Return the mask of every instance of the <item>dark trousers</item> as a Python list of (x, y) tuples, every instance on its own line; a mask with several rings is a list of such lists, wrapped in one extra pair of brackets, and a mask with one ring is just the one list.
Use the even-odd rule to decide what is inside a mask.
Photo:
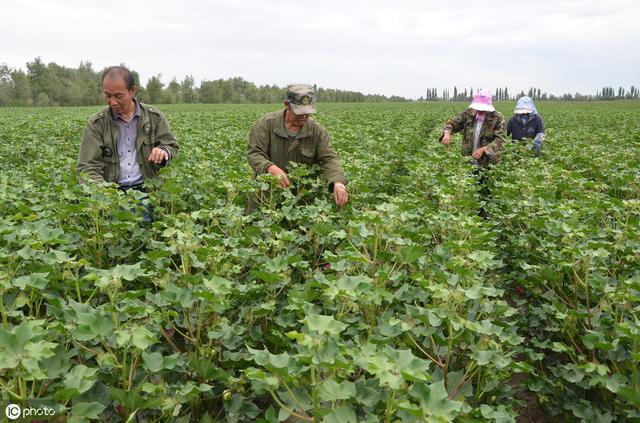
[[(121, 185), (117, 188), (124, 193), (132, 189), (140, 192), (144, 193), (144, 197), (140, 199), (139, 206), (140, 210), (141, 209), (143, 221), (145, 224), (149, 224), (153, 222), (154, 218), (153, 213), (153, 207), (150, 201), (150, 199), (144, 186), (142, 183), (134, 185)], [(137, 208), (134, 208), (129, 211), (135, 212)]]
[(480, 209), (478, 211), (478, 215), (486, 219), (488, 218), (488, 214), (485, 208), (483, 203), (489, 201), (491, 196), (491, 192), (489, 186), (490, 171), (490, 167), (477, 167), (472, 171), (477, 181), (479, 198), (481, 203)]

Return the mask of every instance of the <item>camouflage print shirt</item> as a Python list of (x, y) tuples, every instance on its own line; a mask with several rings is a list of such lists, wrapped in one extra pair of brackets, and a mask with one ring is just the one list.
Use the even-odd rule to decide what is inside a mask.
[(275, 112), (269, 113), (255, 122), (248, 135), (247, 154), (248, 161), (255, 175), (266, 173), (269, 166), (274, 164), (286, 171), (289, 167), (290, 162), (306, 164), (318, 164), (321, 168), (323, 177), (328, 184), (329, 191), (333, 192), (333, 183), (340, 182), (346, 185), (348, 181), (342, 168), (340, 160), (336, 152), (332, 147), (329, 133), (318, 122), (309, 118), (294, 139), (290, 139), (285, 126), (284, 119), (285, 110)]
[[(498, 111), (486, 112), (480, 135), (478, 148), (483, 147), (488, 147), (484, 155), (478, 160), (478, 164), (482, 166), (489, 164), (496, 164), (500, 162), (503, 154), (504, 144), (506, 141), (506, 123), (502, 115)], [(468, 156), (472, 155), (474, 142), (475, 120), (475, 116), (472, 109), (467, 109), (457, 116), (447, 121), (443, 130), (450, 130), (452, 134), (463, 131), (462, 154)], [(443, 140), (441, 135), (440, 140)]]

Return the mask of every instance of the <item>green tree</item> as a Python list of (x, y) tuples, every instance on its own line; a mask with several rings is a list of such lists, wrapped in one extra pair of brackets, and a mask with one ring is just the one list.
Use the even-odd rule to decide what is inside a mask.
[(40, 107), (47, 107), (51, 105), (51, 102), (49, 96), (44, 92), (40, 92), (36, 98), (35, 105), (35, 106)]
[(11, 77), (11, 71), (7, 64), (2, 64), (0, 67), (0, 106), (6, 106), (10, 105), (13, 101), (13, 81)]
[(217, 81), (203, 81), (200, 86), (199, 93), (199, 97), (201, 102), (206, 103), (221, 103), (223, 98), (221, 89)]
[(189, 103), (195, 103), (197, 100), (197, 93), (195, 87), (195, 82), (193, 76), (187, 74), (180, 84), (180, 90), (182, 94), (182, 101)]
[(30, 106), (34, 103), (31, 95), (31, 91), (30, 82), (28, 77), (25, 72), (19, 69), (15, 69), (11, 72), (11, 76), (13, 83), (13, 94), (12, 92), (13, 105), (20, 106)]
[(160, 74), (152, 76), (149, 80), (146, 86), (147, 100), (148, 98), (149, 103), (155, 104), (160, 102), (162, 94), (163, 87), (164, 85), (161, 81), (161, 76)]
[(102, 92), (101, 75), (94, 71), (90, 62), (81, 62), (76, 74), (76, 83), (79, 87), (81, 94), (82, 92), (81, 105), (92, 105), (99, 104), (102, 100)]
[(173, 104), (182, 102), (181, 86), (178, 82), (176, 78), (174, 77), (165, 90), (163, 90), (161, 97), (161, 103), (168, 104)]
[(45, 92), (46, 85), (45, 80), (45, 76), (47, 69), (45, 65), (38, 56), (33, 62), (27, 62), (26, 66), (27, 70), (27, 75), (29, 79), (29, 84), (32, 91), (31, 95), (33, 99), (37, 99), (39, 94)]

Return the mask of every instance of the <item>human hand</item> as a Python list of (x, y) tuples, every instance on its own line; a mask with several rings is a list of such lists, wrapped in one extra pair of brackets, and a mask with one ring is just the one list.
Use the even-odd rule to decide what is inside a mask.
[(282, 188), (286, 188), (290, 186), (290, 182), (286, 173), (280, 168), (276, 165), (275, 164), (270, 166), (269, 166), (267, 170), (268, 173), (278, 178), (278, 183)]
[(531, 149), (534, 153), (536, 157), (540, 157), (541, 155), (541, 150), (542, 144), (540, 140), (534, 140), (533, 144), (531, 148)]
[(479, 148), (473, 152), (472, 157), (477, 160), (481, 158), (485, 153), (487, 149), (487, 146)]
[(151, 152), (147, 160), (155, 164), (160, 164), (165, 161), (169, 159), (169, 155), (168, 154), (164, 149), (158, 147), (154, 147)]
[(443, 135), (441, 142), (445, 145), (449, 145), (451, 141), (451, 136), (450, 132), (445, 132)]
[(333, 192), (334, 196), (334, 200), (337, 206), (340, 207), (344, 206), (348, 201), (348, 193), (346, 189), (345, 185), (337, 181), (334, 185)]

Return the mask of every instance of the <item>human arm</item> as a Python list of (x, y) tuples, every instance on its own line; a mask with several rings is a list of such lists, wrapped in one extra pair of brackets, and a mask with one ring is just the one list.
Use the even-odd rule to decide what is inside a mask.
[(156, 110), (155, 115), (156, 122), (155, 127), (155, 133), (154, 146), (147, 160), (159, 165), (166, 165), (168, 161), (178, 156), (179, 152), (179, 145), (175, 136), (171, 131), (169, 123), (163, 114)]
[(323, 177), (327, 183), (330, 192), (334, 192), (334, 183), (340, 183), (346, 187), (348, 180), (345, 174), (338, 156), (331, 143), (331, 138), (327, 131), (322, 129), (319, 134), (317, 150), (317, 156), (318, 162), (321, 168)]
[[(95, 123), (89, 121), (84, 129), (79, 151), (77, 163), (77, 174), (78, 180), (83, 183), (88, 181), (81, 176), (86, 174), (92, 180), (98, 182), (105, 182), (104, 172), (106, 164), (102, 154), (106, 154), (103, 148), (102, 138)], [(110, 153), (115, 155), (115, 152)]]
[(275, 164), (269, 159), (269, 138), (268, 129), (266, 125), (259, 121), (253, 125), (248, 135), (247, 142), (247, 158), (250, 166), (256, 175), (267, 173), (270, 166)]
[(446, 121), (441, 135), (440, 140), (444, 145), (449, 145), (451, 140), (451, 134), (456, 133), (460, 131), (464, 128), (464, 122), (468, 119), (470, 111), (466, 110), (458, 115)]
[(496, 158), (502, 157), (500, 156), (504, 148), (504, 144), (506, 143), (506, 123), (502, 115), (498, 114), (497, 120), (493, 129), (493, 137), (491, 142), (482, 147), (482, 153), (488, 156), (489, 161), (494, 162)]

